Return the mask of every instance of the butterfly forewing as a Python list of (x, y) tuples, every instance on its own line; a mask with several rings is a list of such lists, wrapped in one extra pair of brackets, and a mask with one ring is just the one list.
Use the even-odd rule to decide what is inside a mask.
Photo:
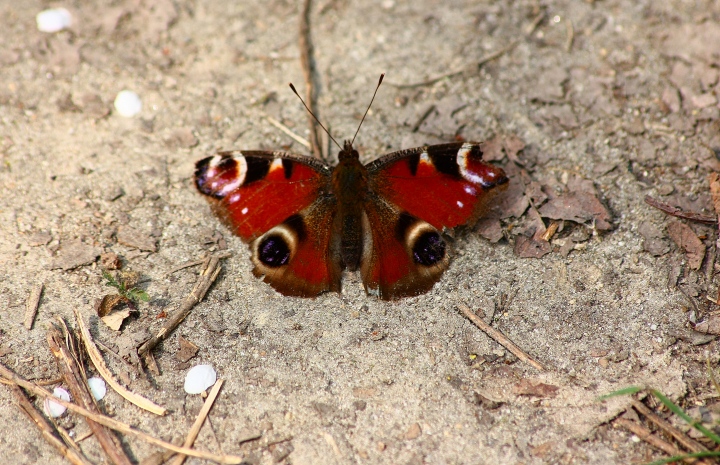
[(495, 188), (507, 184), (507, 178), (502, 170), (483, 162), (480, 144), (466, 142), (429, 146), (405, 150), (387, 155), (368, 165), (371, 182), (371, 190), (415, 217), (421, 218), (440, 230), (474, 222), (479, 216)]
[(196, 163), (195, 183), (201, 193), (207, 195), (217, 215), (232, 229), (234, 233), (246, 241), (251, 241), (313, 203), (327, 186), (330, 170), (327, 166), (311, 158), (280, 152), (250, 151), (221, 152)]

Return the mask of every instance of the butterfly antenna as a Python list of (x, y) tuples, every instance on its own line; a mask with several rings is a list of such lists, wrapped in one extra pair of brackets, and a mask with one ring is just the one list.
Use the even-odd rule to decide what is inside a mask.
[(342, 150), (342, 148), (340, 145), (331, 134), (327, 128), (321, 123), (315, 114), (314, 114), (301, 97), (292, 83), (288, 84), (292, 90), (295, 94), (301, 101), (304, 106), (309, 113), (326, 133), (327, 133), (331, 140)]
[(380, 77), (372, 98), (370, 103), (367, 108), (365, 114), (364, 114), (353, 138), (351, 142), (351, 146), (353, 144), (356, 137), (363, 123), (366, 116), (367, 115), (376, 95), (379, 88), (382, 83), (384, 76), (384, 72)]

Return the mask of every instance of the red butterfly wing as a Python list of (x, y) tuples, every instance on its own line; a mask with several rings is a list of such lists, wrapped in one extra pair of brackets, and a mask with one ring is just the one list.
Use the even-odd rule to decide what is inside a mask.
[(324, 195), (329, 183), (331, 169), (314, 159), (280, 152), (242, 151), (220, 153), (196, 163), (195, 182), (198, 190), (207, 197), (215, 212), (235, 234), (251, 244), (255, 273), (285, 295), (312, 296), (327, 291), (340, 289), (341, 270), (338, 261), (331, 256), (332, 224), (336, 211), (334, 198)]
[(363, 281), (368, 291), (386, 299), (415, 295), (428, 291), (440, 277), (448, 265), (447, 247), (440, 234), (444, 229), (476, 221), (495, 188), (507, 184), (507, 178), (502, 170), (481, 162), (482, 153), (477, 143), (454, 143), (406, 150), (390, 154), (368, 165), (370, 194), (366, 203), (366, 236), (361, 267)]
[(363, 282), (367, 292), (387, 300), (420, 294), (430, 290), (448, 266), (449, 262), (445, 243), (438, 230), (428, 223), (400, 210), (380, 197), (371, 194), (366, 204), (364, 230), (366, 234), (360, 268)]
[(327, 186), (330, 168), (314, 159), (281, 152), (249, 151), (220, 152), (196, 163), (195, 182), (199, 191), (209, 197), (216, 214), (232, 229), (234, 233), (246, 241), (251, 241), (294, 214), (306, 208), (316, 200), (321, 190)]
[(507, 178), (501, 169), (482, 162), (482, 152), (479, 144), (466, 142), (438, 145), (404, 150), (390, 154), (369, 164), (371, 190), (417, 218), (421, 218), (440, 230), (474, 222), (481, 214), (495, 187), (506, 185)]

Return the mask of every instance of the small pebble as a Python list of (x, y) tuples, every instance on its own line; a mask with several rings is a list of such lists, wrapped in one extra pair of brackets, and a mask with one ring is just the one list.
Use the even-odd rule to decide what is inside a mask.
[(106, 394), (107, 390), (105, 382), (102, 378), (98, 377), (92, 377), (87, 380), (90, 391), (95, 399), (96, 400), (102, 400)]
[(70, 12), (63, 8), (56, 8), (42, 11), (36, 15), (36, 22), (39, 31), (51, 33), (60, 31), (67, 28), (71, 25), (72, 19)]
[(127, 90), (123, 90), (117, 94), (114, 102), (114, 106), (119, 115), (126, 117), (132, 117), (138, 114), (142, 109), (142, 101), (137, 93)]
[[(66, 407), (57, 403), (53, 401), (49, 398), (46, 398), (43, 404), (44, 410), (46, 414), (52, 417), (60, 417), (66, 411)], [(63, 388), (57, 387), (53, 389), (53, 395), (56, 397), (69, 402), (70, 400), (70, 395), (68, 391)]]
[(208, 388), (215, 384), (217, 377), (216, 372), (211, 365), (197, 365), (189, 370), (186, 376), (184, 386), (185, 391), (189, 394), (199, 394), (203, 392)]

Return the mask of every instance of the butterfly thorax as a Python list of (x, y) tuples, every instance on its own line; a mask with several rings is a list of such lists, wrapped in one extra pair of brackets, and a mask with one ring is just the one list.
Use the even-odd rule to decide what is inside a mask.
[(337, 215), (334, 222), (333, 227), (340, 238), (340, 251), (343, 265), (352, 272), (358, 268), (362, 252), (362, 216), (368, 185), (368, 173), (366, 167), (360, 163), (358, 152), (352, 148), (351, 142), (346, 141), (344, 148), (338, 155), (339, 162), (332, 173), (332, 184), (333, 192), (337, 200)]

